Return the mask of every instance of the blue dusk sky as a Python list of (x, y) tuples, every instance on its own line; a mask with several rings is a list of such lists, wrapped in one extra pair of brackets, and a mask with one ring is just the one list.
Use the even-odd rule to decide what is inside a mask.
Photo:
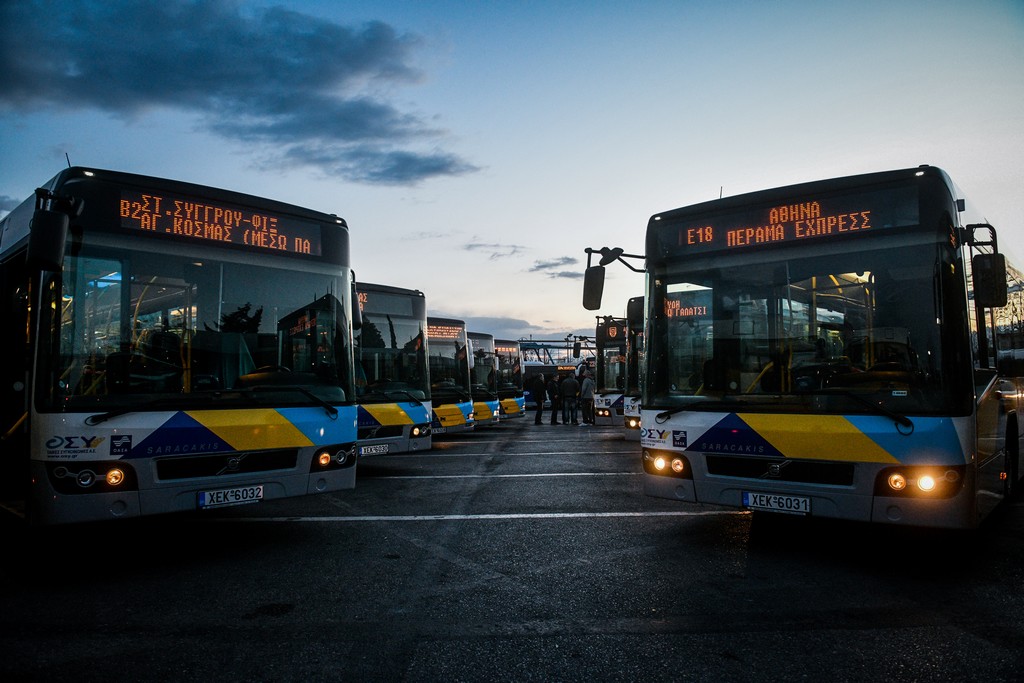
[(999, 230), (1000, 248), (1020, 265), (1024, 256), (1024, 0), (960, 0), (580, 2), (475, 2), (442, 0), (399, 2), (187, 0), (3, 0), (0, 4), (0, 214), (10, 209), (68, 164), (163, 176), (265, 196), (343, 216), (350, 224), (353, 261), (359, 280), (423, 290), (431, 315), (466, 319), (472, 329), (504, 338), (562, 339), (568, 333), (593, 334), (596, 315), (624, 315), (626, 299), (642, 294), (643, 276), (618, 265), (609, 269), (603, 309), (589, 312), (580, 304), (587, 247), (617, 246), (642, 255), (647, 219), (656, 212), (720, 197), (825, 177), (931, 164), (944, 168), (959, 185), (976, 220), (988, 220)]

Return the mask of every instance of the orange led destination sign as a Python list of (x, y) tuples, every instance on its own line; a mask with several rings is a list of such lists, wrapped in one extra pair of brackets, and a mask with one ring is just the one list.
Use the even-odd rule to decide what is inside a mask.
[(673, 299), (666, 299), (664, 303), (664, 315), (668, 318), (706, 318), (708, 314), (708, 307), (705, 305), (684, 305), (681, 301)]
[(413, 299), (409, 297), (383, 292), (358, 290), (358, 302), (360, 310), (372, 314), (390, 314), (404, 316), (413, 316)]
[(871, 209), (865, 209), (835, 214), (823, 214), (820, 202), (808, 202), (794, 205), (769, 208), (763, 224), (717, 227), (712, 224), (690, 227), (678, 232), (679, 244), (690, 246), (720, 242), (727, 248), (749, 246), (787, 240), (797, 240), (815, 237), (821, 237), (872, 229)]
[(319, 224), (224, 203), (178, 196), (122, 190), (119, 211), (121, 227), (187, 240), (234, 245), (258, 251), (319, 256), (321, 252), (321, 228)]
[(709, 251), (724, 251), (796, 244), (804, 241), (863, 236), (877, 231), (917, 224), (918, 204), (914, 188), (898, 187), (893, 189), (866, 191), (837, 196), (805, 197), (795, 201), (775, 201), (718, 211), (705, 211), (687, 218), (685, 209), (665, 215), (660, 241), (666, 251), (672, 253), (695, 253)]
[(430, 324), (428, 327), (428, 338), (432, 340), (462, 340), (464, 333), (464, 329), (462, 326), (438, 324)]

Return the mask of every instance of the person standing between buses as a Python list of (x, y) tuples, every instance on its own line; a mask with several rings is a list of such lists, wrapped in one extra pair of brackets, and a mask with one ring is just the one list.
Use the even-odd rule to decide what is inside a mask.
[(563, 424), (568, 424), (579, 425), (578, 416), (578, 404), (577, 402), (580, 390), (580, 384), (574, 374), (568, 374), (562, 382), (561, 387), (562, 414)]
[(589, 372), (585, 372), (580, 387), (580, 396), (583, 425), (593, 425), (595, 421), (594, 408), (594, 399), (595, 383)]
[(559, 425), (557, 418), (561, 407), (561, 403), (559, 389), (559, 375), (553, 374), (547, 385), (547, 392), (551, 407), (550, 425)]
[(542, 422), (544, 407), (544, 403), (546, 391), (546, 384), (544, 375), (542, 373), (534, 376), (530, 381), (530, 390), (532, 399), (535, 403), (535, 424), (539, 426)]

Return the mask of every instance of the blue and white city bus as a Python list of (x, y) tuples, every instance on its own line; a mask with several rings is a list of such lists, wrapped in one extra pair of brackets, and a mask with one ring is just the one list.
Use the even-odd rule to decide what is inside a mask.
[(427, 362), (427, 321), (425, 297), (421, 291), (358, 281), (357, 286), (362, 325), (355, 335), (358, 403), (358, 452), (360, 456), (429, 450), (432, 446), (431, 433), (432, 417), (429, 370)]
[[(1024, 338), (1020, 273), (1005, 263), (993, 226), (961, 219), (967, 206), (946, 174), (937, 167), (924, 166), (776, 188), (657, 213), (649, 219), (646, 243), (646, 321), (641, 443), (645, 493), (657, 497), (778, 513), (943, 528), (972, 528), (1020, 487), (1022, 434), (1020, 424)], [(588, 267), (584, 302), (594, 305), (604, 265)]]
[(617, 425), (624, 424), (625, 417), (624, 406), (624, 397), (626, 377), (626, 361), (627, 327), (625, 319), (608, 316), (598, 317), (595, 332), (596, 357), (594, 405), (595, 425)]
[(626, 353), (625, 386), (622, 405), (626, 440), (639, 441), (642, 422), (641, 411), (641, 395), (643, 360), (644, 297), (633, 297), (627, 302), (626, 331)]
[(431, 383), (432, 415), (432, 435), (456, 433), (475, 429), (474, 405), (472, 395), (470, 370), (471, 356), (465, 321), (456, 319), (429, 316), (428, 321), (428, 360)]
[(490, 334), (471, 331), (467, 331), (471, 352), (471, 386), (474, 403), (474, 413), (477, 427), (486, 426), (500, 422), (500, 402), (498, 394), (498, 360), (496, 354), (494, 337)]
[(81, 522), (204, 509), (353, 488), (356, 476), (356, 411), (352, 349), (353, 308), (348, 226), (339, 217), (263, 198), (189, 183), (104, 170), (73, 167), (61, 171), (0, 222), (0, 317), (7, 322), (11, 352), (3, 365), (3, 453), (0, 492), (4, 505), (38, 524)]
[(520, 342), (513, 340), (495, 339), (495, 351), (498, 363), (498, 393), (500, 404), (500, 419), (520, 418), (526, 416), (524, 386)]

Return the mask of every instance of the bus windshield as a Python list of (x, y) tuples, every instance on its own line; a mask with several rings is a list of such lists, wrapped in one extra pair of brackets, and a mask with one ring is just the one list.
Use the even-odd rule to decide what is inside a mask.
[(359, 400), (364, 403), (386, 403), (400, 401), (422, 401), (430, 398), (429, 375), (427, 371), (424, 338), (425, 330), (421, 320), (396, 314), (370, 313), (364, 310), (362, 327), (357, 338), (359, 349), (360, 364), (356, 371), (363, 373), (358, 382), (366, 384), (356, 388), (360, 391)]
[[(813, 246), (718, 255), (712, 264), (703, 258), (676, 261), (652, 278), (652, 294), (659, 303), (653, 314), (644, 404), (653, 408), (744, 409), (842, 413), (888, 410), (899, 413), (948, 414), (970, 410), (961, 359), (971, 352), (963, 344), (967, 322), (953, 301), (964, 302), (951, 274), (954, 253), (931, 236), (919, 232), (879, 241), (863, 240), (847, 251)], [(943, 344), (944, 328), (950, 332)]]
[(326, 269), (293, 269), (283, 262), (278, 266), (247, 263), (244, 255), (218, 254), (223, 260), (164, 252), (123, 250), (91, 243), (87, 232), (80, 249), (68, 260), (61, 277), (59, 329), (55, 331), (58, 350), (49, 372), (40, 374), (39, 394), (46, 410), (143, 408), (158, 405), (165, 410), (191, 395), (189, 406), (205, 397), (219, 407), (272, 401), (278, 405), (308, 405), (313, 401), (346, 402), (354, 397), (348, 359), (352, 351), (346, 334), (348, 315), (338, 293), (347, 291), (350, 284)]

